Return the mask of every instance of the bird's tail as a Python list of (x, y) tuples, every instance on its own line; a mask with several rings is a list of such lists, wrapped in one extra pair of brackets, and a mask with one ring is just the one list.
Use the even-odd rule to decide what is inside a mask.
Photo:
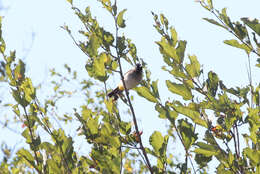
[(107, 94), (107, 96), (111, 98), (112, 97), (114, 97), (114, 100), (117, 100), (118, 98), (118, 94), (122, 91), (120, 91), (119, 87), (115, 88), (114, 90)]

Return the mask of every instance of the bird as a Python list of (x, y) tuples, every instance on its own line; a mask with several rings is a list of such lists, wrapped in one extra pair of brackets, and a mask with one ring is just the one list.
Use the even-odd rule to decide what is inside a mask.
[[(135, 67), (136, 68), (131, 69), (123, 75), (125, 84), (127, 90), (131, 89), (137, 86), (142, 80), (142, 65), (139, 63), (137, 63)], [(107, 95), (109, 98), (114, 97), (114, 100), (117, 100), (119, 95), (124, 91), (124, 85), (122, 80), (121, 80), (116, 88), (107, 94)]]

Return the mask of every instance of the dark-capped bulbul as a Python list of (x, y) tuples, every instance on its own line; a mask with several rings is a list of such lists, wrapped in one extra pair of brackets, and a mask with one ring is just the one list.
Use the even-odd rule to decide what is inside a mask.
[[(136, 64), (135, 68), (134, 68), (130, 70), (124, 74), (124, 79), (125, 85), (127, 90), (131, 89), (137, 86), (141, 82), (142, 78), (142, 67), (140, 63)], [(117, 87), (112, 91), (109, 94), (108, 92), (108, 97), (114, 97), (114, 100), (117, 100), (119, 95), (120, 95), (125, 88), (124, 89), (123, 81), (121, 80)]]

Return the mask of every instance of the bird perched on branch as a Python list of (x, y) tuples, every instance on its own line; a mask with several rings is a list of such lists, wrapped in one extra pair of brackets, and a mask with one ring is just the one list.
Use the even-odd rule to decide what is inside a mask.
[[(140, 63), (136, 64), (135, 68), (130, 70), (124, 74), (124, 79), (125, 85), (127, 90), (131, 89), (135, 87), (141, 82), (142, 78), (142, 67)], [(124, 91), (124, 85), (122, 80), (121, 80), (117, 87), (114, 90), (107, 94), (109, 98), (110, 97), (114, 97), (114, 100), (117, 100), (119, 95)]]

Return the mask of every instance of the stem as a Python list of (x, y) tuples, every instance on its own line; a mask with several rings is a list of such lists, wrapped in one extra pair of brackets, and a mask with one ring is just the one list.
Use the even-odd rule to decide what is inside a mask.
[(251, 94), (251, 98), (250, 107), (253, 108), (253, 91), (252, 78), (252, 74), (251, 63), (249, 55), (247, 56), (248, 58), (248, 75), (250, 90)]
[[(25, 106), (23, 106), (23, 108), (27, 122), (28, 122), (28, 127), (30, 135), (32, 142), (33, 143), (34, 142), (34, 138), (32, 129), (30, 125), (29, 118), (29, 117), (26, 110)], [(36, 151), (37, 152), (34, 148), (33, 150), (34, 154), (35, 161), (36, 159), (37, 167), (34, 169), (36, 169), (38, 173), (42, 174), (42, 173), (38, 168), (39, 164), (40, 164), (39, 160), (37, 156), (37, 155)]]
[(240, 158), (240, 145), (239, 134), (237, 125), (235, 122), (235, 127), (237, 139), (237, 144), (238, 154)]
[[(46, 121), (44, 125), (44, 129), (49, 133), (56, 142), (58, 145), (59, 147), (63, 162), (65, 163), (66, 169), (66, 170), (70, 172), (66, 172), (69, 173), (71, 172), (68, 166), (68, 163), (62, 150), (62, 148), (59, 142), (58, 144), (57, 141), (58, 143), (58, 141), (51, 130), (50, 127), (48, 123), (48, 121)], [(44, 117), (46, 117), (42, 112), (41, 110), (40, 113), (40, 114), (44, 120)], [(37, 98), (36, 97), (35, 104), (39, 106), (39, 103)]]
[[(233, 30), (223, 22), (221, 18), (215, 13), (214, 9), (213, 9), (210, 11), (213, 15), (214, 13), (214, 15), (222, 24), (223, 25), (226, 27), (228, 32), (229, 32), (242, 42), (244, 44), (254, 53), (259, 56), (260, 56), (260, 54), (253, 48), (247, 43), (241, 39), (239, 37), (234, 31), (233, 33)], [(250, 41), (249, 37), (248, 38)]]
[(235, 130), (233, 126), (233, 131), (232, 133), (232, 131), (230, 131), (234, 140), (235, 151), (237, 159), (239, 157), (238, 153), (237, 148), (236, 135), (233, 133), (234, 131), (235, 133)]
[[(142, 142), (141, 136), (139, 131), (135, 114), (132, 104), (130, 99), (128, 90), (126, 89), (126, 85), (124, 79), (123, 72), (120, 59), (119, 55), (120, 56), (119, 52), (118, 47), (116, 49), (117, 58), (120, 70), (120, 74), (123, 84), (125, 92), (129, 105), (132, 115), (135, 128), (135, 130), (140, 141), (139, 140), (140, 147), (144, 156), (146, 165), (148, 168), (151, 174), (153, 174), (153, 171), (149, 160), (146, 152)], [(118, 29), (119, 31), (117, 24), (117, 20), (115, 16), (114, 17), (116, 32), (116, 44), (117, 47), (118, 46)]]

